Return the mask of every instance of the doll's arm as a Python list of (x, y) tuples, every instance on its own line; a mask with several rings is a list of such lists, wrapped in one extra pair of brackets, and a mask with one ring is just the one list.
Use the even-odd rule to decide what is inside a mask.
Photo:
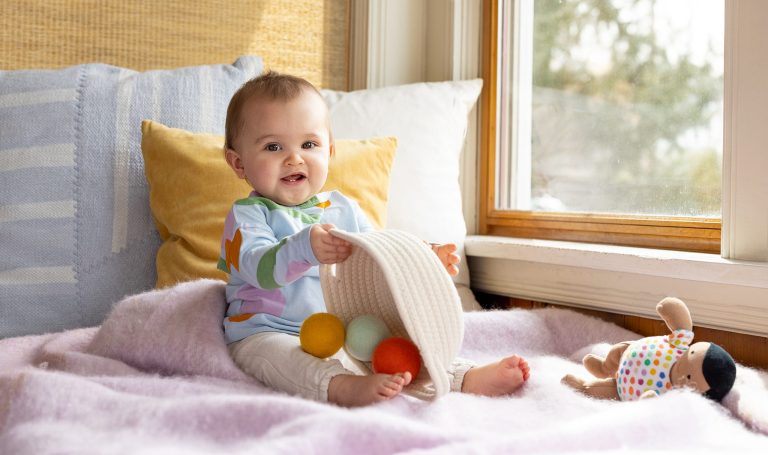
[(681, 329), (692, 331), (692, 321), (690, 313), (685, 303), (678, 299), (673, 297), (667, 297), (658, 303), (656, 307), (657, 312), (665, 322), (670, 330), (673, 331)]

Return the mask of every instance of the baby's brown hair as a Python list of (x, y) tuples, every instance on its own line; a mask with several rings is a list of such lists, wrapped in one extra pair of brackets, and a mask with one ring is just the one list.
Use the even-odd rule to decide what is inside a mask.
[(309, 82), (302, 78), (269, 70), (263, 74), (248, 81), (234, 94), (228, 106), (225, 125), (225, 150), (230, 149), (234, 150), (233, 144), (243, 125), (242, 116), (243, 106), (251, 99), (262, 97), (268, 100), (290, 101), (298, 96), (305, 90), (311, 90), (321, 96), (319, 91)]

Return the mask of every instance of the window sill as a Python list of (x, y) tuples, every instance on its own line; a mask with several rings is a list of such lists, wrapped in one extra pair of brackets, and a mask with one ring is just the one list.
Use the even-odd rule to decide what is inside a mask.
[(683, 299), (689, 306), (696, 325), (768, 337), (768, 263), (728, 260), (713, 254), (530, 239), (475, 235), (467, 237), (465, 247), (471, 272), (472, 288), (485, 292), (539, 301), (647, 317), (657, 317), (654, 304), (665, 296), (672, 295)]

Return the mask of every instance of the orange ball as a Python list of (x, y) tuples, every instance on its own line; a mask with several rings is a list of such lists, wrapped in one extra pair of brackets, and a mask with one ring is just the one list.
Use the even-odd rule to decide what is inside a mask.
[(422, 361), (417, 345), (406, 339), (398, 337), (391, 337), (383, 340), (376, 348), (373, 353), (372, 359), (373, 369), (376, 373), (392, 374), (401, 373), (407, 371), (411, 373), (413, 378), (416, 378), (420, 370)]
[(340, 350), (344, 343), (345, 337), (345, 329), (341, 320), (337, 317), (329, 313), (316, 313), (306, 318), (300, 329), (299, 338), (302, 349), (306, 352), (318, 358), (326, 358), (331, 356)]

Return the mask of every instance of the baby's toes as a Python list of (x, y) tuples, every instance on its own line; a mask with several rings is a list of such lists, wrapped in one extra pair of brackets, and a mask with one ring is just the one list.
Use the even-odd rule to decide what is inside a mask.
[(380, 387), (379, 394), (384, 397), (389, 398), (391, 398), (399, 394), (402, 389), (401, 387), (394, 387), (384, 385), (384, 386)]
[(380, 383), (378, 388), (380, 394), (390, 397), (395, 395), (401, 392), (403, 387), (402, 378), (393, 375), (386, 378)]
[(399, 373), (389, 376), (385, 382), (384, 380), (384, 386), (399, 393), (404, 387), (410, 383), (411, 379), (411, 375), (408, 371), (403, 373)]
[(522, 358), (517, 355), (513, 355), (511, 356), (506, 358), (502, 360), (502, 363), (505, 368), (511, 369), (516, 368), (520, 368), (521, 364), (521, 362), (525, 362)]
[(389, 382), (383, 384), (381, 388), (381, 393), (387, 396), (393, 396), (399, 393), (402, 389), (402, 385), (395, 382)]

